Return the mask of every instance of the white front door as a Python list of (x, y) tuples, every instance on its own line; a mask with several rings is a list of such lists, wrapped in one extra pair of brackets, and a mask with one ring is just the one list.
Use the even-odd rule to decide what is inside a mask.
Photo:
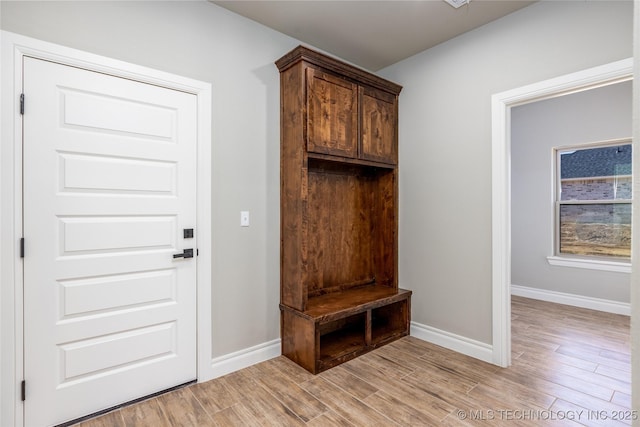
[[(23, 169), (24, 231), (24, 377), (26, 382), (25, 423), (28, 427), (58, 424), (196, 379), (196, 239), (183, 230), (196, 227), (196, 95), (33, 58), (25, 57), (24, 64)], [(194, 258), (173, 257), (193, 248)]]

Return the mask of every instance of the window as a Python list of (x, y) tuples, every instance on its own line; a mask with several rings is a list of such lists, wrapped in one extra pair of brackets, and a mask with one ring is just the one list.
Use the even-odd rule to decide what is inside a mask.
[(632, 156), (632, 147), (630, 139), (611, 143), (585, 145), (578, 147), (556, 149), (556, 199), (555, 208), (556, 228), (555, 251), (557, 256), (573, 256), (578, 257), (629, 260), (631, 253)]

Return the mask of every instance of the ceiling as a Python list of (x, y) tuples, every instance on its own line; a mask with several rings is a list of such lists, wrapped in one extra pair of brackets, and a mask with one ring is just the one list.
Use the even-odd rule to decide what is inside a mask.
[(327, 0), (304, 1), (286, 0), (211, 0), (213, 3), (330, 53), (361, 67), (373, 71), (378, 70), (529, 5), (534, 2), (522, 0), (474, 0), (456, 9), (442, 0), (379, 0), (375, 1), (363, 0), (337, 1)]

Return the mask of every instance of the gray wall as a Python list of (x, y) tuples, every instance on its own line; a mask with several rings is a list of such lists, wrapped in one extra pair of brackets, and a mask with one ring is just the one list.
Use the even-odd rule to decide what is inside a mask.
[[(491, 159), (490, 94), (631, 56), (632, 2), (541, 2), (387, 68), (381, 74), (405, 86), (400, 98), (400, 286), (414, 290), (413, 321), (484, 342), (491, 343)], [(274, 61), (299, 42), (206, 2), (14, 2), (0, 1), (1, 29), (205, 81), (213, 84), (213, 196), (213, 357), (269, 341), (279, 336), (279, 83)], [(251, 228), (239, 228), (239, 210), (251, 210)]]
[[(207, 1), (149, 2), (114, 1), (110, 2), (19, 2), (1, 1), (1, 29), (212, 83), (212, 201), (212, 226), (213, 254), (203, 254), (213, 258), (212, 322), (213, 356), (223, 355), (279, 338), (279, 74), (273, 62), (299, 43), (295, 40), (234, 14)], [(239, 228), (240, 210), (250, 210), (251, 227)]]
[(554, 164), (552, 152), (555, 147), (631, 137), (632, 121), (632, 84), (630, 81), (516, 107), (511, 109), (512, 225), (512, 284), (534, 288), (630, 303), (630, 274), (553, 266), (548, 264), (546, 257), (552, 255), (554, 222), (553, 217), (553, 172)]
[(632, 2), (557, 2), (536, 2), (535, 4), (382, 70), (381, 74), (405, 86), (400, 97), (400, 235), (400, 286), (414, 290), (412, 319), (416, 322), (486, 343), (492, 343), (491, 219), (491, 95), (500, 92), (632, 56)]

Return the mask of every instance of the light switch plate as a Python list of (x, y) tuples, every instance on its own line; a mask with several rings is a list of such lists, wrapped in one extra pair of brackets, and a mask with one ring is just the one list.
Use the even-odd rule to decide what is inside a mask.
[(249, 211), (241, 211), (240, 216), (240, 225), (243, 227), (249, 227), (250, 223), (249, 216)]

